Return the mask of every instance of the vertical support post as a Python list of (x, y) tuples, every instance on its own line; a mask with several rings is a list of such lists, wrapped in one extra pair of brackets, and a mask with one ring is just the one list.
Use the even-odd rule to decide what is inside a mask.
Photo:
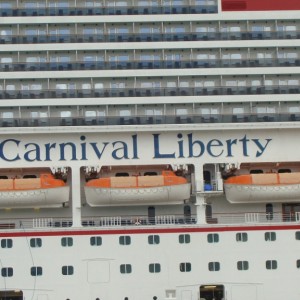
[(203, 166), (199, 164), (200, 165), (196, 164), (194, 165), (195, 173), (195, 193), (204, 191), (204, 187), (203, 170)]
[(72, 216), (73, 226), (76, 227), (81, 227), (81, 189), (80, 172), (80, 168), (78, 167), (73, 167), (72, 170), (72, 191), (71, 195), (72, 211)]
[(206, 203), (204, 195), (196, 194), (196, 200), (195, 204), (196, 208), (197, 224), (206, 224), (206, 213), (205, 215), (206, 207)]

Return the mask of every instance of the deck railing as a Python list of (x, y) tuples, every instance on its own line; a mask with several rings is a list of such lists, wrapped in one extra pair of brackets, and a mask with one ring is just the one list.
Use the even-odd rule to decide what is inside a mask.
[[(300, 223), (300, 213), (290, 214), (258, 212), (249, 212), (247, 213), (238, 213), (234, 214), (230, 213), (220, 213), (214, 214), (210, 217), (206, 217), (206, 220), (197, 220), (197, 216), (193, 215), (189, 216), (177, 215), (161, 215), (153, 217), (143, 216), (96, 216), (82, 219), (82, 228), (126, 228), (136, 226), (144, 227), (153, 226), (164, 226), (168, 227), (173, 226), (177, 227), (182, 226), (202, 226), (208, 226), (239, 225), (243, 226), (256, 225), (267, 225)], [(39, 229), (43, 230), (64, 229), (69, 229), (74, 226), (71, 218), (46, 218), (20, 219), (14, 218), (16, 219), (0, 219), (0, 231), (9, 230), (22, 230)]]

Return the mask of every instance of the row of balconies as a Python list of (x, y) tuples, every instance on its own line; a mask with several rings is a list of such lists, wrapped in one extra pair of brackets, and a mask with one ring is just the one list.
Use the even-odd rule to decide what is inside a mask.
[(0, 44), (19, 44), (52, 43), (94, 43), (127, 42), (149, 42), (172, 41), (199, 41), (228, 40), (260, 40), (283, 39), (300, 39), (300, 31), (286, 31), (278, 32), (280, 31), (268, 32), (209, 32), (189, 32), (157, 33), (124, 33), (94, 34), (88, 33), (68, 34), (70, 33), (62, 34), (56, 33), (50, 34), (30, 35), (21, 33), (21, 35), (1, 34), (1, 27), (0, 29)]
[(123, 5), (105, 6), (100, 5), (96, 7), (43, 7), (27, 8), (23, 7), (13, 8), (0, 8), (0, 16), (4, 17), (11, 16), (64, 16), (97, 15), (130, 15), (153, 14), (200, 14), (217, 13), (218, 9), (217, 5), (212, 5), (206, 4), (198, 5), (194, 4), (190, 5), (188, 3), (179, 5), (171, 3), (164, 5), (157, 5), (145, 6), (141, 4), (140, 6), (126, 5), (123, 0)]
[(28, 99), (63, 98), (94, 98), (105, 97), (103, 98), (112, 97), (147, 97), (170, 96), (198, 96), (221, 95), (247, 95), (270, 94), (300, 94), (300, 85), (269, 85), (267, 86), (230, 86), (222, 87), (218, 86), (210, 87), (164, 87), (156, 88), (158, 87), (146, 88), (106, 88), (94, 90), (90, 89), (70, 89), (40, 90), (37, 88), (20, 90), (14, 89), (0, 90), (0, 99)]
[(211, 123), (230, 123), (265, 122), (291, 122), (300, 121), (300, 113), (296, 114), (260, 113), (253, 113), (249, 114), (240, 114), (236, 115), (228, 114), (178, 115), (166, 115), (152, 116), (148, 115), (134, 116), (128, 116), (124, 117), (118, 116), (112, 116), (106, 117), (102, 116), (88, 117), (57, 117), (27, 118), (2, 118), (0, 123), (1, 127), (29, 127), (52, 126), (93, 126), (100, 125), (104, 126), (109, 125), (135, 125), (158, 124), (188, 124)]
[(133, 69), (170, 69), (193, 68), (239, 68), (270, 67), (293, 66), (300, 66), (300, 59), (282, 58), (264, 59), (251, 59), (247, 60), (235, 59), (216, 59), (174, 60), (153, 60), (149, 61), (145, 60), (141, 61), (140, 60), (132, 61), (128, 60), (118, 61), (72, 62), (31, 62), (9, 63), (0, 63), (0, 71), (10, 72), (11, 71), (47, 71), (80, 70), (112, 70), (119, 69), (117, 70), (126, 69), (124, 70)]

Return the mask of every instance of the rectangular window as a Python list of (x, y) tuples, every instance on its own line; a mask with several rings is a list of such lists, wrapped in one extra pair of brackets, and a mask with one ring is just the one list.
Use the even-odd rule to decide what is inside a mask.
[(72, 266), (63, 266), (62, 269), (62, 275), (73, 275), (74, 273), (74, 267)]
[(218, 262), (209, 262), (208, 267), (209, 271), (219, 271), (220, 269), (220, 263)]
[(181, 234), (183, 235), (179, 235), (179, 243), (181, 244), (186, 243), (190, 243), (190, 235), (188, 234)]
[(161, 271), (161, 267), (159, 263), (151, 263), (153, 264), (149, 264), (149, 272), (152, 273), (159, 273)]
[(71, 237), (65, 237), (61, 238), (61, 245), (64, 247), (69, 247), (73, 246), (73, 238)]
[(185, 263), (180, 263), (179, 268), (181, 273), (182, 272), (190, 272), (191, 270), (191, 263), (187, 262), (183, 262)]
[(102, 237), (98, 236), (92, 236), (94, 237), (90, 237), (90, 245), (93, 246), (101, 246), (102, 244)]
[(42, 274), (42, 267), (38, 266), (34, 266), (32, 267), (31, 268), (31, 276), (41, 276)]
[(275, 260), (267, 260), (266, 263), (266, 269), (277, 269), (277, 261)]
[(5, 268), (3, 268), (1, 269), (1, 273), (2, 277), (12, 277), (13, 275), (13, 268), (9, 267)]
[(296, 240), (300, 240), (300, 231), (296, 231), (295, 234), (295, 238)]
[(244, 232), (240, 232), (242, 233), (236, 233), (236, 241), (239, 242), (247, 242), (248, 240), (248, 234)]
[(37, 247), (42, 247), (42, 242), (41, 238), (31, 238), (30, 241), (30, 247), (34, 248)]
[(132, 268), (131, 264), (121, 264), (120, 267), (120, 273), (123, 274), (128, 274), (132, 272)]
[(265, 241), (275, 241), (276, 239), (276, 233), (274, 232), (265, 232)]
[(1, 239), (1, 248), (12, 248), (13, 244), (13, 243), (12, 239)]
[(299, 258), (296, 262), (296, 266), (299, 270), (300, 266), (300, 260)]
[(218, 243), (219, 241), (219, 235), (217, 234), (209, 234), (208, 233), (207, 238), (208, 243)]
[(237, 269), (240, 270), (247, 270), (249, 269), (249, 265), (248, 261), (238, 261), (237, 264)]
[(131, 243), (131, 237), (129, 236), (120, 236), (119, 239), (119, 244), (122, 245), (130, 245)]
[(152, 245), (159, 244), (160, 242), (160, 236), (158, 235), (149, 235), (148, 238), (148, 243)]

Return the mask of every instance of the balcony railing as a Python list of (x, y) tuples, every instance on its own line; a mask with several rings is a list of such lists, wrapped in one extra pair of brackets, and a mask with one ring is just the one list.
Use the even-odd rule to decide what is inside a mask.
[(114, 62), (110, 61), (86, 62), (82, 61), (76, 62), (77, 61), (63, 62), (38, 62), (0, 63), (0, 71), (8, 72), (23, 71), (54, 71), (87, 70), (105, 70), (152, 69), (170, 69), (193, 68), (239, 68), (272, 67), (300, 66), (300, 59), (289, 59), (275, 58), (273, 59), (265, 59), (261, 60), (255, 59), (244, 60), (238, 59), (234, 59), (226, 60), (228, 59), (200, 60), (153, 60), (149, 61), (145, 60), (144, 61), (136, 60), (127, 60)]
[(97, 98), (120, 97), (146, 97), (169, 96), (201, 96), (224, 95), (248, 95), (271, 94), (300, 94), (300, 87), (297, 85), (271, 85), (269, 86), (222, 86), (206, 87), (178, 87), (146, 88), (118, 88), (88, 89), (57, 89), (53, 90), (49, 89), (39, 90), (36, 89), (32, 90), (29, 89), (23, 90), (12, 89), (8, 90), (0, 90), (0, 99), (35, 99), (58, 98)]
[(30, 8), (18, 7), (4, 8), (0, 9), (0, 16), (4, 17), (31, 16), (70, 16), (93, 15), (136, 15), (159, 14), (205, 14), (218, 13), (217, 5), (172, 5), (164, 6), (158, 5), (148, 6), (106, 6), (98, 5), (100, 6), (90, 7), (42, 7)]
[(48, 43), (99, 43), (122, 42), (150, 42), (173, 41), (193, 41), (236, 40), (261, 40), (284, 39), (300, 39), (300, 31), (283, 31), (263, 32), (259, 33), (255, 32), (209, 32), (191, 32), (188, 31), (184, 32), (162, 33), (126, 33), (102, 34), (86, 34), (82, 33), (72, 34), (38, 35), (8, 35), (10, 34), (0, 35), (0, 44), (25, 44)]
[[(96, 117), (73, 117), (63, 118), (59, 117), (39, 118), (4, 118), (0, 119), (0, 127), (32, 127), (55, 126), (103, 126), (126, 125), (147, 125), (151, 124), (155, 125), (170, 124), (188, 124), (231, 123), (241, 123), (264, 122), (300, 122), (300, 114), (276, 113), (277, 114), (265, 113), (253, 113), (251, 114), (241, 114), (237, 115), (229, 114), (212, 114), (208, 115), (192, 114), (178, 116), (172, 115), (148, 116), (143, 115), (123, 117), (118, 116)], [(207, 186), (205, 191), (214, 191), (218, 189), (214, 186), (209, 190)]]

